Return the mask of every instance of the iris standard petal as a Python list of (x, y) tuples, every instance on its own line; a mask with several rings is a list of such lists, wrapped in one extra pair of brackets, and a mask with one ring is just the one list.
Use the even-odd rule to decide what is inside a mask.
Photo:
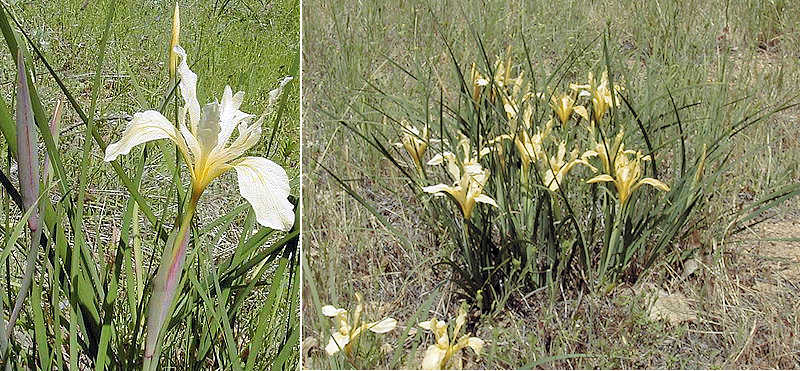
[(197, 76), (194, 72), (189, 69), (187, 62), (187, 55), (184, 49), (180, 46), (175, 46), (174, 51), (177, 54), (181, 57), (181, 62), (178, 67), (178, 73), (180, 77), (180, 82), (179, 87), (183, 98), (186, 104), (186, 108), (189, 113), (190, 119), (190, 126), (194, 132), (200, 119), (201, 112), (196, 92)]
[(240, 111), (239, 111), (244, 95), (244, 91), (240, 91), (233, 95), (230, 86), (226, 85), (220, 105), (220, 114), (219, 118), (220, 122), (220, 130), (218, 138), (218, 145), (223, 146), (225, 145), (236, 127), (242, 120), (253, 116)]
[(205, 153), (209, 153), (217, 146), (219, 135), (221, 130), (220, 123), (220, 108), (217, 102), (204, 105), (203, 107), (201, 117), (199, 121), (192, 131), (200, 146)]
[(144, 112), (136, 113), (131, 121), (123, 133), (119, 141), (109, 145), (106, 149), (104, 159), (106, 161), (114, 161), (118, 156), (128, 154), (133, 147), (146, 142), (159, 139), (170, 139), (177, 144), (181, 151), (185, 151), (186, 144), (177, 133), (175, 128), (172, 123), (157, 111), (149, 110)]
[(238, 177), (238, 181), (241, 195), (251, 204), (255, 212), (258, 223), (266, 227), (287, 231), (293, 226), (295, 217), (293, 206), (288, 200), (290, 187), (286, 171), (274, 162), (261, 157), (245, 157), (234, 164)]
[(248, 150), (257, 144), (260, 138), (262, 132), (261, 127), (261, 120), (249, 126), (244, 122), (239, 123), (238, 136), (228, 147), (216, 148), (213, 152), (211, 161), (227, 163), (241, 156)]

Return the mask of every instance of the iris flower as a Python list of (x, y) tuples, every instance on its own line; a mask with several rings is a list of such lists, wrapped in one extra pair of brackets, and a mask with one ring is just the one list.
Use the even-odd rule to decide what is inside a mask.
[(484, 203), (497, 207), (496, 202), (490, 197), (482, 193), (485, 185), (490, 175), (489, 169), (483, 169), (478, 161), (479, 157), (488, 153), (490, 149), (485, 147), (476, 157), (471, 153), (468, 139), (464, 138), (460, 143), (464, 156), (460, 164), (454, 153), (448, 152), (438, 154), (427, 163), (431, 165), (439, 165), (446, 161), (448, 172), (454, 181), (453, 185), (441, 184), (424, 187), (422, 191), (439, 196), (450, 195), (459, 205), (464, 219), (469, 219), (477, 202)]
[(489, 85), (490, 81), (483, 76), (477, 69), (474, 62), (471, 67), (471, 79), (473, 86), (473, 92), (472, 97), (476, 105), (480, 100), (484, 87)]
[[(529, 86), (523, 86), (524, 82), (523, 76), (524, 72), (523, 70), (517, 78), (509, 80), (508, 85), (511, 89), (506, 89), (501, 95), (505, 112), (508, 120), (512, 127), (512, 131), (516, 131), (516, 120), (521, 111), (523, 114), (523, 122), (526, 127), (529, 127), (529, 122), (533, 112), (531, 107), (525, 103), (534, 95), (529, 90)], [(520, 108), (525, 106), (525, 111)]]
[[(233, 94), (231, 88), (226, 86), (221, 101), (200, 106), (196, 93), (197, 75), (189, 69), (185, 52), (179, 45), (173, 49), (182, 59), (177, 71), (180, 78), (180, 91), (186, 105), (178, 109), (178, 123), (177, 127), (157, 111), (152, 110), (136, 113), (118, 141), (108, 146), (104, 157), (106, 161), (114, 161), (118, 156), (127, 154), (137, 145), (159, 139), (169, 139), (175, 143), (190, 172), (192, 189), (190, 199), (179, 228), (170, 238), (171, 247), (165, 248), (160, 267), (154, 279), (154, 287), (148, 314), (148, 330), (145, 353), (146, 360), (152, 359), (160, 330), (165, 320), (180, 278), (189, 238), (188, 233), (198, 200), (210, 182), (228, 170), (235, 169), (237, 173), (240, 193), (252, 205), (258, 223), (265, 227), (287, 231), (294, 225), (293, 205), (288, 201), (290, 186), (285, 170), (273, 162), (263, 157), (243, 156), (245, 152), (258, 143), (261, 133), (261, 125), (266, 114), (251, 124), (254, 117), (239, 110), (244, 92)], [(269, 110), (273, 106), (285, 85), (292, 79), (288, 77), (281, 82), (280, 87), (269, 93)], [(188, 126), (186, 122), (187, 112), (189, 117)], [(239, 133), (234, 137), (234, 131)]]
[[(582, 164), (594, 169), (588, 162), (580, 158), (575, 158), (569, 162), (565, 162), (566, 148), (566, 142), (562, 141), (559, 145), (557, 155), (550, 158), (549, 164), (549, 168), (545, 170), (545, 174), (543, 178), (544, 185), (548, 187), (550, 191), (555, 192), (558, 190), (563, 181), (563, 179), (575, 165)], [(572, 157), (577, 157), (577, 153), (573, 153)]]
[(551, 106), (562, 124), (566, 124), (573, 112), (577, 113), (585, 119), (588, 119), (588, 114), (584, 106), (579, 105), (575, 105), (575, 100), (570, 96), (566, 94), (563, 94), (559, 96), (551, 96)]
[[(221, 101), (206, 104), (201, 108), (196, 95), (197, 75), (188, 68), (186, 52), (178, 45), (174, 50), (182, 59), (178, 69), (180, 80), (180, 90), (186, 106), (179, 108), (177, 128), (166, 118), (157, 111), (152, 110), (136, 113), (118, 141), (108, 146), (105, 153), (105, 161), (114, 161), (118, 156), (128, 154), (133, 147), (156, 139), (168, 139), (174, 142), (189, 169), (192, 181), (192, 198), (198, 198), (211, 181), (231, 169), (236, 169), (241, 195), (253, 206), (258, 223), (266, 227), (286, 231), (290, 229), (294, 221), (293, 205), (288, 201), (289, 189), (288, 178), (284, 169), (264, 157), (241, 156), (259, 142), (264, 115), (250, 125), (250, 121), (255, 117), (238, 110), (243, 101), (244, 91), (233, 94), (230, 87), (226, 85)], [(270, 107), (274, 104), (284, 85), (292, 79), (287, 76), (281, 83), (280, 87), (270, 92)], [(189, 118), (189, 126), (185, 125), (187, 111)], [(238, 136), (232, 140), (233, 132), (238, 131)]]
[(458, 337), (460, 331), (466, 322), (466, 310), (462, 307), (459, 312), (453, 332), (453, 336), (454, 342), (451, 342), (448, 332), (448, 327), (446, 322), (437, 320), (435, 317), (428, 321), (425, 321), (418, 324), (421, 328), (433, 332), (436, 343), (428, 347), (422, 362), (422, 369), (430, 370), (445, 369), (448, 362), (456, 352), (464, 348), (471, 347), (478, 355), (484, 345), (484, 341), (477, 337), (472, 337), (468, 334)]
[(642, 178), (642, 161), (646, 161), (650, 160), (650, 156), (642, 155), (641, 152), (630, 153), (630, 151), (624, 151), (620, 146), (620, 150), (615, 157), (614, 162), (614, 176), (607, 174), (603, 174), (595, 177), (587, 181), (587, 183), (612, 182), (614, 184), (617, 191), (620, 204), (624, 206), (630, 198), (633, 192), (643, 185), (649, 185), (667, 193), (670, 189), (668, 185), (654, 178)]
[(601, 161), (606, 174), (611, 174), (611, 165), (616, 153), (625, 152), (632, 154), (636, 151), (624, 150), (624, 145), (622, 141), (624, 137), (624, 132), (620, 131), (617, 135), (612, 143), (600, 142), (595, 142), (594, 149), (588, 150), (580, 157), (585, 160), (595, 157), (599, 157)]
[[(599, 84), (597, 84), (591, 71), (588, 76), (588, 84), (570, 84), (570, 88), (579, 92), (579, 96), (591, 96), (595, 122), (599, 122), (601, 120), (608, 108), (614, 104), (614, 100), (611, 94), (611, 90), (609, 86), (608, 73), (604, 70)], [(617, 93), (622, 90), (625, 90), (620, 86), (615, 84), (614, 89)]]
[(394, 143), (395, 146), (404, 148), (412, 158), (419, 171), (421, 171), (422, 167), (422, 160), (427, 149), (430, 139), (427, 127), (423, 127), (422, 131), (421, 131), (406, 121), (401, 121), (402, 133), (401, 142), (397, 143)]
[(338, 322), (339, 328), (333, 332), (325, 350), (328, 355), (332, 355), (343, 349), (346, 354), (350, 355), (352, 351), (352, 344), (356, 341), (357, 337), (367, 330), (377, 333), (385, 333), (391, 331), (396, 327), (397, 321), (389, 316), (380, 321), (366, 323), (362, 323), (361, 317), (363, 312), (362, 296), (356, 293), (357, 305), (352, 317), (348, 316), (348, 311), (344, 309), (328, 305), (322, 307), (322, 312), (325, 316), (334, 318)]
[[(501, 90), (505, 92), (504, 94), (509, 94), (508, 88), (514, 85), (521, 85), (522, 81), (522, 74), (514, 78), (511, 77), (511, 67), (512, 63), (511, 52), (511, 48), (509, 47), (506, 53), (506, 60), (502, 61), (499, 56), (494, 65), (494, 75), (492, 79), (494, 81), (494, 85), (497, 90)], [(492, 89), (490, 93), (490, 102), (494, 104), (497, 94), (496, 89)]]
[(522, 162), (522, 174), (521, 174), (523, 182), (527, 182), (527, 180), (530, 164), (540, 158), (544, 158), (545, 154), (543, 147), (544, 140), (548, 137), (553, 126), (553, 121), (549, 120), (545, 126), (544, 130), (540, 130), (535, 134), (531, 136), (527, 132), (523, 130), (514, 137), (515, 146)]

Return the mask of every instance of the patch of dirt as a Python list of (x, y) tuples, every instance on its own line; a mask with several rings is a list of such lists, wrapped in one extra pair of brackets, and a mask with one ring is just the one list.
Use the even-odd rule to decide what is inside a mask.
[(760, 240), (752, 247), (752, 253), (759, 257), (760, 263), (757, 270), (758, 275), (752, 288), (763, 293), (772, 294), (789, 289), (793, 291), (800, 290), (800, 247), (800, 217), (795, 216), (784, 220), (763, 223), (754, 231)]
[(662, 319), (666, 320), (673, 325), (677, 325), (683, 322), (693, 322), (697, 321), (697, 316), (694, 310), (690, 308), (687, 297), (680, 293), (674, 293), (670, 294), (663, 290), (659, 290), (657, 297), (649, 309), (649, 319), (656, 320)]

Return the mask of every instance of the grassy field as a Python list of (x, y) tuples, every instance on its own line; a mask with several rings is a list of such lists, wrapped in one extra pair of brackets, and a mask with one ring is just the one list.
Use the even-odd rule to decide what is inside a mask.
[[(666, 97), (669, 90), (679, 105), (700, 103), (686, 112), (685, 121), (724, 125), (784, 102), (797, 102), (796, 86), (800, 83), (800, 18), (785, 1), (677, 1), (639, 2), (603, 1), (509, 2), (409, 1), (402, 4), (374, 1), (335, 5), (313, 0), (304, 1), (303, 182), (304, 257), (303, 308), (304, 368), (418, 368), (430, 339), (415, 324), (431, 317), (454, 319), (460, 302), (448, 271), (435, 264), (459, 254), (441, 237), (442, 229), (425, 219), (424, 208), (389, 161), (340, 122), (377, 134), (386, 143), (397, 141), (397, 129), (383, 123), (384, 113), (403, 117), (405, 107), (423, 107), (440, 96), (449, 103), (459, 92), (446, 42), (467, 73), (470, 62), (483, 60), (476, 38), (480, 39), (490, 62), (510, 48), (517, 61), (526, 60), (521, 39), (525, 39), (534, 68), (551, 74), (574, 49), (589, 45), (578, 61), (565, 71), (568, 82), (603, 64), (603, 33), (609, 31), (608, 49), (626, 83), (626, 92), (646, 103), (647, 115), (670, 111)], [(698, 251), (695, 255), (672, 264), (659, 264), (633, 285), (622, 284), (607, 293), (563, 291), (554, 296), (543, 291), (517, 292), (500, 311), (472, 311), (466, 328), (487, 342), (480, 357), (465, 351), (464, 368), (796, 368), (800, 363), (800, 302), (797, 283), (800, 278), (800, 204), (796, 197), (777, 204), (746, 223), (739, 222), (750, 206), (781, 187), (800, 182), (799, 108), (782, 110), (736, 135), (730, 144), (731, 163), (708, 196), (709, 204), (702, 212), (715, 222), (674, 245), (676, 251)], [(324, 304), (353, 309), (357, 292), (363, 294), (371, 322), (389, 316), (398, 319), (398, 328), (388, 334), (364, 336), (365, 352), (350, 360), (340, 354), (328, 356), (324, 350), (334, 323), (321, 314)], [(347, 194), (326, 168), (375, 209), (371, 212)], [(713, 107), (713, 100), (738, 103)], [(656, 314), (665, 308), (666, 320)]]
[[(87, 124), (67, 102), (60, 125), (58, 151), (66, 176), (50, 195), (55, 208), (62, 213), (56, 224), (65, 237), (40, 251), (32, 289), (37, 309), (28, 301), (17, 324), (9, 362), (23, 369), (105, 368), (124, 369), (141, 366), (145, 305), (165, 242), (156, 229), (172, 230), (182, 201), (175, 192), (190, 185), (184, 164), (176, 169), (175, 146), (164, 140), (135, 148), (130, 155), (120, 157), (119, 166), (130, 179), (138, 180), (138, 190), (155, 218), (149, 218), (133, 199), (95, 142), (87, 146)], [(298, 289), (296, 282), (296, 239), (286, 244), (286, 235), (256, 225), (252, 209), (240, 195), (235, 172), (230, 171), (210, 184), (199, 204), (178, 307), (165, 339), (161, 367), (200, 369), (260, 369), (282, 360), (290, 363), (298, 357), (297, 333)], [(123, 2), (116, 4), (101, 65), (101, 42), (111, 1), (74, 0), (37, 2), (15, 1), (3, 6), (18, 21), (84, 111), (94, 116), (94, 124), (105, 144), (117, 141), (133, 114), (150, 109), (159, 110), (170, 87), (167, 65), (174, 1)], [(299, 197), (299, 82), (300, 8), (297, 0), (249, 1), (181, 1), (180, 45), (188, 52), (191, 68), (198, 76), (198, 98), (201, 104), (221, 99), (224, 85), (246, 92), (241, 111), (260, 115), (268, 104), (270, 91), (287, 75), (296, 79), (287, 86), (279, 114), (267, 117), (260, 142), (246, 154), (269, 158), (287, 170), (293, 197)], [(24, 234), (14, 243), (10, 232), (22, 213), (2, 190), (4, 258), (2, 306), (6, 321), (19, 287), (28, 244)], [(57, 102), (67, 98), (31, 47), (27, 47), (34, 83), (48, 118)], [(3, 46), (0, 56), (3, 99), (13, 112), (16, 83), (15, 57)], [(1, 169), (16, 183), (16, 163), (2, 140), (3, 153), (9, 154)], [(174, 118), (174, 106), (170, 99), (163, 114)], [(89, 109), (96, 97), (95, 112)], [(140, 272), (134, 262), (143, 264)]]

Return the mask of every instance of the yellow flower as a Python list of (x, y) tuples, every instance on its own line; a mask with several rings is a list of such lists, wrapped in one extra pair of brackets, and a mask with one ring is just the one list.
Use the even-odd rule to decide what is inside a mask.
[(422, 160), (427, 149), (429, 141), (430, 141), (427, 127), (423, 127), (421, 132), (415, 127), (406, 121), (404, 119), (401, 123), (403, 133), (402, 134), (401, 143), (394, 143), (395, 146), (404, 148), (412, 158), (419, 170), (422, 168)]
[(460, 331), (466, 322), (466, 310), (462, 307), (459, 312), (453, 332), (453, 338), (458, 340), (451, 343), (448, 333), (447, 322), (437, 320), (435, 317), (428, 321), (425, 321), (418, 324), (421, 328), (433, 332), (435, 340), (435, 344), (429, 346), (422, 361), (422, 369), (431, 370), (446, 369), (448, 362), (454, 354), (464, 348), (469, 347), (473, 349), (478, 356), (481, 350), (484, 345), (484, 341), (477, 337), (471, 337), (469, 333), (462, 336), (458, 337)]
[[(601, 120), (608, 108), (614, 104), (614, 100), (609, 86), (608, 74), (605, 70), (601, 77), (600, 84), (596, 84), (593, 74), (590, 72), (588, 76), (588, 84), (570, 84), (570, 88), (579, 92), (579, 96), (591, 96), (595, 122), (599, 122)], [(617, 93), (625, 89), (615, 83), (614, 88)], [(617, 103), (619, 102), (619, 98), (617, 98)]]
[(514, 138), (514, 143), (522, 163), (522, 173), (521, 175), (523, 183), (526, 183), (531, 163), (541, 158), (544, 158), (545, 154), (543, 147), (544, 140), (548, 137), (553, 125), (553, 121), (549, 120), (545, 126), (544, 130), (540, 130), (531, 137), (525, 130), (521, 130)]
[(469, 219), (477, 202), (484, 203), (497, 207), (496, 202), (490, 197), (482, 193), (490, 174), (489, 169), (483, 169), (479, 162), (479, 157), (488, 153), (491, 149), (485, 148), (475, 156), (471, 153), (468, 138), (463, 138), (460, 143), (464, 156), (460, 162), (453, 153), (449, 152), (438, 154), (428, 162), (428, 165), (439, 165), (446, 162), (448, 172), (454, 181), (453, 185), (441, 184), (424, 187), (422, 191), (439, 196), (450, 195), (459, 205), (464, 219)]
[[(611, 160), (612, 162), (615, 154), (617, 154), (624, 145), (622, 141), (625, 132), (620, 131), (617, 135), (612, 143), (608, 147), (608, 143), (602, 142), (595, 142), (594, 149), (588, 150), (580, 157), (585, 160), (592, 157), (599, 157), (601, 161), (606, 174), (610, 174), (612, 170), (611, 167)], [(633, 151), (626, 151), (630, 153), (636, 153)]]
[(512, 59), (511, 58), (510, 47), (509, 47), (506, 54), (506, 59), (504, 63), (498, 56), (494, 67), (495, 67), (494, 81), (496, 85), (500, 88), (504, 87), (510, 82), (511, 78), (510, 76), (511, 70)]
[(474, 62), (471, 67), (471, 79), (473, 86), (473, 92), (472, 97), (476, 105), (480, 100), (483, 89), (490, 84), (490, 81), (481, 74), (477, 69)]
[[(587, 161), (579, 158), (575, 158), (571, 161), (565, 162), (564, 158), (566, 154), (566, 142), (562, 141), (559, 145), (557, 156), (552, 156), (549, 162), (549, 166), (545, 171), (543, 182), (552, 192), (556, 192), (559, 188), (563, 181), (563, 179), (575, 165), (582, 164), (594, 169)], [(577, 153), (573, 153), (572, 157), (577, 157)]]
[[(650, 160), (650, 156), (646, 156), (639, 152), (631, 153), (631, 151), (624, 151), (621, 146), (619, 151), (615, 157), (614, 162), (614, 177), (608, 174), (603, 174), (595, 177), (587, 181), (587, 183), (609, 182), (613, 182), (617, 191), (620, 204), (624, 206), (630, 198), (631, 194), (643, 185), (647, 184), (666, 192), (670, 189), (665, 183), (653, 178), (642, 178), (642, 171), (641, 162)], [(632, 159), (628, 156), (634, 156)]]
[[(230, 87), (226, 86), (221, 102), (208, 103), (201, 108), (196, 95), (197, 75), (189, 69), (185, 51), (178, 45), (174, 50), (182, 59), (177, 71), (181, 80), (179, 86), (186, 106), (179, 108), (177, 128), (158, 111), (150, 110), (135, 114), (119, 141), (108, 146), (104, 157), (105, 161), (114, 161), (118, 156), (128, 154), (133, 147), (156, 139), (169, 139), (175, 143), (189, 169), (192, 180), (192, 201), (196, 201), (211, 181), (228, 170), (236, 169), (241, 194), (253, 207), (258, 223), (266, 227), (287, 231), (292, 227), (295, 218), (292, 204), (287, 200), (290, 188), (287, 175), (284, 169), (266, 158), (241, 156), (258, 142), (262, 131), (261, 126), (264, 116), (249, 125), (254, 116), (238, 110), (243, 100), (244, 92), (233, 94)], [(270, 92), (269, 110), (274, 105), (284, 85), (293, 78), (287, 77), (280, 83), (280, 87)], [(234, 130), (238, 131), (236, 138), (231, 139)], [(189, 126), (185, 124), (187, 112), (189, 117)]]
[(346, 354), (350, 355), (352, 351), (352, 345), (355, 341), (364, 331), (368, 330), (374, 333), (385, 333), (394, 329), (397, 325), (397, 321), (389, 316), (380, 321), (366, 323), (362, 323), (361, 317), (363, 312), (362, 296), (356, 292), (357, 305), (352, 317), (348, 315), (348, 311), (331, 305), (321, 307), (323, 315), (334, 318), (338, 323), (339, 328), (333, 332), (325, 350), (328, 355), (332, 355), (343, 349)]
[(575, 112), (585, 119), (588, 119), (586, 108), (580, 105), (575, 105), (574, 99), (570, 96), (566, 94), (563, 94), (559, 96), (551, 96), (551, 106), (562, 124), (566, 124), (573, 112)]
[(494, 75), (492, 78), (494, 82), (494, 89), (491, 90), (490, 95), (490, 102), (494, 103), (496, 98), (496, 94), (504, 95), (508, 95), (512, 92), (508, 89), (517, 86), (521, 87), (523, 80), (523, 73), (513, 79), (511, 76), (511, 64), (512, 66), (511, 50), (510, 45), (506, 53), (506, 60), (503, 62), (499, 56), (494, 65)]
[[(501, 92), (501, 96), (508, 121), (512, 124), (512, 131), (516, 131), (516, 120), (519, 115), (521, 106), (525, 106), (528, 112), (523, 113), (523, 121), (529, 120), (532, 113), (530, 106), (525, 104), (526, 102), (531, 96), (530, 92), (522, 93), (523, 91), (527, 91), (529, 87), (523, 87), (524, 81), (523, 77), (524, 71), (522, 71), (518, 77), (507, 82), (511, 88), (510, 91), (505, 91)], [(525, 122), (526, 127), (529, 126), (529, 122)]]

